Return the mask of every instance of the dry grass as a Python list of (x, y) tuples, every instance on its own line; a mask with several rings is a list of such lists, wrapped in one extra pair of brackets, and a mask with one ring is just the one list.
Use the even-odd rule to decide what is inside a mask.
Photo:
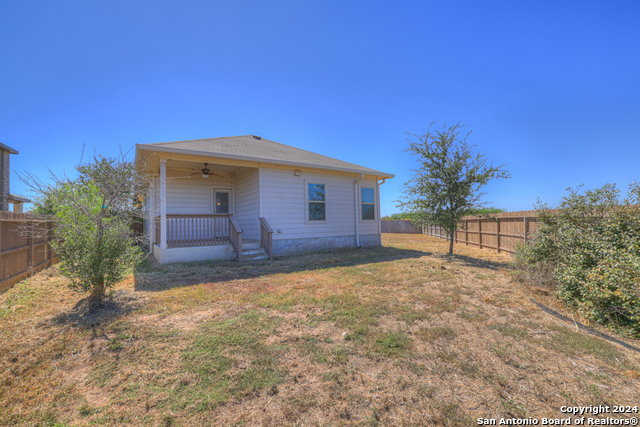
[(574, 330), (542, 312), (529, 302), (525, 289), (512, 280), (507, 256), (456, 245), (457, 256), (449, 257), (445, 241), (421, 235), (383, 235), (384, 248), (341, 251), (286, 257), (269, 262), (246, 264), (223, 262), (159, 266), (148, 260), (131, 279), (118, 285), (112, 298), (99, 309), (85, 310), (54, 268), (40, 273), (0, 296), (0, 425), (271, 425), (473, 425), (476, 417), (560, 417), (560, 405), (633, 404), (640, 402), (638, 354)]

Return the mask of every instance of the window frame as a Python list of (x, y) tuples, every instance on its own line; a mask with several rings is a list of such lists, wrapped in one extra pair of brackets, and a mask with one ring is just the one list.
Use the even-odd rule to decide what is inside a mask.
[[(304, 195), (305, 217), (305, 224), (324, 224), (328, 223), (328, 190), (327, 182), (323, 180), (309, 179), (304, 179)], [(309, 220), (309, 203), (324, 203), (325, 207), (325, 220)], [(324, 185), (325, 192), (324, 196), (325, 200), (323, 201), (309, 201), (308, 184), (315, 184)]]
[[(376, 208), (377, 204), (376, 185), (358, 185), (358, 203), (359, 209), (358, 216), (359, 222), (372, 223), (377, 221), (377, 210)], [(366, 204), (362, 202), (362, 189), (371, 189), (373, 192), (373, 203), (366, 203), (373, 206), (374, 219), (363, 219), (362, 214), (362, 204)]]

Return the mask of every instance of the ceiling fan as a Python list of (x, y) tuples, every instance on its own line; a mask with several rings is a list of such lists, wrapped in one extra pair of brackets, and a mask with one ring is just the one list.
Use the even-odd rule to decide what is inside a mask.
[(205, 168), (201, 169), (201, 173), (199, 172), (194, 173), (190, 174), (190, 176), (197, 175), (201, 175), (203, 179), (204, 178), (209, 178), (211, 174), (220, 178), (223, 178), (223, 176), (219, 174), (211, 172), (207, 167), (208, 163), (204, 163), (204, 167)]

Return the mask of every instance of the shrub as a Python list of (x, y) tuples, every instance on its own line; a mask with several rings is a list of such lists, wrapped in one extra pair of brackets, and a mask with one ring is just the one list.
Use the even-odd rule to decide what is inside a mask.
[[(140, 215), (139, 202), (135, 196), (142, 180), (131, 161), (126, 160), (122, 154), (119, 158), (109, 158), (94, 156), (93, 161), (76, 166), (78, 176), (74, 179), (52, 175), (53, 184), (44, 183), (31, 176), (22, 180), (38, 194), (37, 208), (51, 214), (55, 224), (55, 238), (51, 244), (60, 257), (60, 270), (63, 275), (71, 279), (70, 288), (89, 293), (89, 301), (100, 300), (106, 296), (106, 290), (125, 278), (131, 268), (144, 259), (144, 253), (136, 244), (142, 238), (131, 231), (131, 224)], [(38, 231), (35, 227), (30, 233), (37, 235)]]
[(402, 213), (395, 213), (389, 216), (385, 216), (380, 219), (384, 220), (410, 220), (414, 219), (414, 214), (410, 212), (406, 212)]
[[(483, 215), (495, 213), (506, 212), (506, 209), (494, 207), (472, 207), (467, 210), (463, 215)], [(395, 213), (391, 215), (382, 217), (381, 220), (412, 220), (418, 217), (415, 212), (405, 212), (401, 213)]]
[(622, 203), (619, 198), (619, 191), (614, 184), (581, 193), (580, 188), (570, 189), (570, 194), (564, 197), (557, 211), (538, 201), (538, 227), (529, 244), (518, 249), (515, 260), (523, 266), (532, 266), (543, 271), (550, 271), (557, 282), (557, 295), (569, 305), (574, 307), (587, 318), (640, 337), (640, 206), (640, 185), (634, 182), (630, 187), (629, 195)]
[(506, 209), (494, 207), (475, 207), (468, 209), (465, 213), (465, 215), (485, 215), (489, 214), (496, 213), (506, 212)]

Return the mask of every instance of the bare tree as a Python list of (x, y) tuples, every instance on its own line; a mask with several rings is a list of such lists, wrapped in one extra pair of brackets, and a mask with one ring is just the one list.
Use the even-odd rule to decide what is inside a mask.
[[(61, 176), (50, 173), (50, 182), (46, 183), (29, 173), (19, 177), (37, 196), (35, 213), (50, 214), (55, 224), (55, 238), (51, 244), (60, 257), (60, 272), (71, 280), (70, 288), (89, 293), (89, 302), (104, 299), (107, 289), (123, 279), (130, 270), (144, 258), (144, 251), (140, 248), (143, 237), (132, 230), (131, 224), (144, 214), (139, 198), (147, 184), (147, 180), (137, 172), (134, 163), (126, 158), (126, 153), (121, 153), (116, 159), (94, 154), (92, 161), (76, 165), (77, 178), (71, 179), (65, 175)], [(37, 235), (42, 228), (33, 227), (26, 232)]]

